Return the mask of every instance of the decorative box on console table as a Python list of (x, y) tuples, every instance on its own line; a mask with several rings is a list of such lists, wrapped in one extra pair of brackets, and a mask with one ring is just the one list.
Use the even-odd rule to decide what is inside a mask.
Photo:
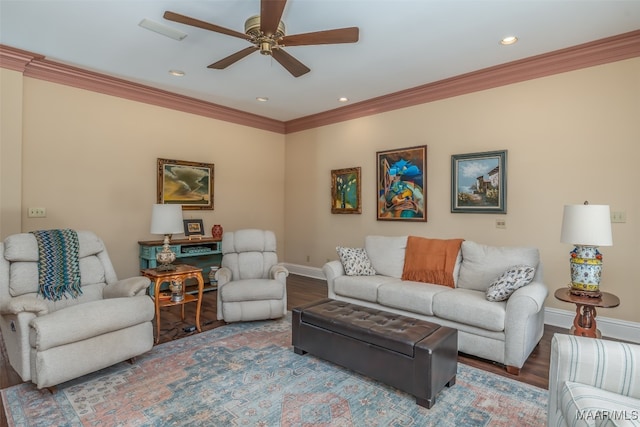
[[(170, 248), (176, 255), (176, 264), (189, 264), (203, 269), (203, 276), (205, 283), (205, 291), (215, 290), (217, 287), (215, 283), (210, 283), (208, 273), (212, 267), (219, 267), (221, 262), (222, 255), (221, 246), (221, 238), (204, 237), (193, 240), (185, 239), (172, 239)], [(152, 241), (139, 241), (139, 253), (140, 269), (154, 268), (157, 267), (156, 254), (162, 250), (163, 240), (154, 240)], [(191, 291), (188, 287), (187, 292)], [(154, 292), (150, 290), (151, 294)]]

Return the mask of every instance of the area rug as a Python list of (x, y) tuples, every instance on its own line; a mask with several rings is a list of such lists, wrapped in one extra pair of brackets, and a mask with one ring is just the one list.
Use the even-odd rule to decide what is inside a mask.
[(283, 320), (232, 324), (156, 346), (133, 364), (123, 363), (60, 385), (55, 393), (37, 389), (30, 383), (20, 384), (1, 391), (9, 426), (255, 426), (263, 427), (280, 426), (318, 427), (327, 426), (540, 426), (545, 424), (548, 391), (458, 363), (457, 384), (440, 392), (431, 410), (416, 405), (412, 396), (312, 356), (295, 354), (291, 346), (291, 324), (288, 316)]

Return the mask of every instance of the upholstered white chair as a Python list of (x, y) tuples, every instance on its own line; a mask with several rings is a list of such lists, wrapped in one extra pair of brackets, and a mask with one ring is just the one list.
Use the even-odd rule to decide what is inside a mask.
[(287, 308), (286, 291), (286, 279), (289, 271), (283, 266), (278, 264), (275, 235), (272, 231), (255, 229), (246, 229), (233, 232), (225, 232), (222, 241), (222, 264), (216, 275), (218, 283), (217, 300), (217, 318), (226, 322), (248, 321), (272, 319), (283, 317), (286, 313)]
[(51, 387), (86, 374), (135, 357), (151, 349), (153, 345), (153, 328), (154, 306), (150, 297), (145, 294), (150, 281), (143, 277), (134, 277), (119, 281), (102, 240), (92, 232), (77, 231), (77, 248), (74, 265), (79, 266), (81, 294), (75, 298), (68, 295), (57, 300), (44, 298), (39, 291), (39, 246), (33, 233), (11, 234), (0, 246), (0, 327), (10, 363), (23, 380), (33, 382), (38, 388)]
[(548, 427), (584, 426), (640, 426), (640, 345), (564, 334), (555, 334), (552, 339), (551, 348), (549, 380)]

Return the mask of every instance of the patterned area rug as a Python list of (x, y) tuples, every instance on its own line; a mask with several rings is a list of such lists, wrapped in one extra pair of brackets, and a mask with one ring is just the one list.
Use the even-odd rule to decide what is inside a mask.
[(431, 411), (418, 406), (412, 396), (309, 355), (296, 355), (291, 346), (291, 324), (289, 318), (277, 321), (232, 324), (157, 346), (137, 360), (135, 364), (123, 363), (60, 385), (55, 393), (37, 389), (30, 383), (17, 385), (1, 391), (9, 426), (290, 426), (517, 426), (540, 426), (545, 424), (548, 391), (460, 364), (455, 386), (442, 390)]

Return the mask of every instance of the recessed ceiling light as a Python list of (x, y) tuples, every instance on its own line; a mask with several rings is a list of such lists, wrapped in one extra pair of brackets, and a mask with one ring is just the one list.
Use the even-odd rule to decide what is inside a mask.
[(179, 77), (183, 77), (186, 73), (184, 71), (180, 70), (169, 70), (169, 74), (170, 74), (173, 76)]
[(168, 26), (152, 21), (148, 19), (143, 19), (138, 25), (149, 30), (173, 39), (179, 41), (180, 41), (187, 37), (187, 34)]
[(337, 99), (339, 100), (337, 101), (342, 102), (347, 102), (350, 100), (346, 97), (341, 97)]
[(270, 99), (267, 97), (256, 97), (256, 100), (260, 102), (266, 102)]
[(518, 40), (518, 38), (514, 36), (510, 36), (503, 38), (500, 42), (500, 44), (505, 45), (510, 45), (515, 44)]

